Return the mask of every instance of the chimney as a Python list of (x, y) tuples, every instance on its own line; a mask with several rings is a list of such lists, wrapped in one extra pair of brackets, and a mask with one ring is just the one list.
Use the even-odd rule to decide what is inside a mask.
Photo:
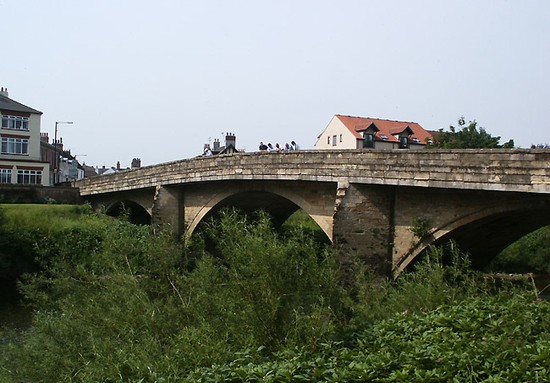
[(8, 97), (8, 88), (1, 87), (0, 90), (0, 95), (7, 97)]
[(40, 135), (41, 142), (49, 143), (49, 137), (47, 132), (41, 132)]
[(225, 139), (225, 146), (227, 147), (230, 145), (234, 145), (232, 146), (236, 147), (236, 137), (234, 133), (227, 133)]
[(141, 159), (139, 158), (133, 158), (131, 164), (131, 169), (136, 169), (141, 167)]
[(214, 151), (218, 151), (220, 148), (220, 143), (219, 139), (214, 139), (213, 145), (213, 149)]
[(120, 171), (121, 169), (120, 161), (117, 161), (116, 168), (117, 171)]
[(56, 141), (53, 142), (53, 144), (57, 151), (62, 152), (63, 150), (63, 145), (62, 140), (61, 138)]

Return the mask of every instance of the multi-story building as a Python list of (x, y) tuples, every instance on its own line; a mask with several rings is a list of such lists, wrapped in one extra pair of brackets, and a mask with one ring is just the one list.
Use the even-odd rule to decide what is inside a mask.
[[(56, 143), (53, 139), (51, 144), (50, 142), (48, 133), (41, 133), (41, 156), (42, 160), (47, 161), (53, 170), (50, 175), (50, 184), (59, 184), (81, 179), (85, 177), (85, 168), (77, 161), (76, 156), (72, 155), (70, 150), (64, 150), (63, 143), (61, 137)], [(55, 174), (55, 169), (57, 169), (57, 174)]]
[(50, 164), (41, 160), (41, 144), (40, 129), (42, 112), (29, 107), (9, 98), (7, 88), (0, 88), (0, 116), (1, 120), (0, 133), (1, 142), (0, 149), (0, 183), (7, 184), (24, 184), (50, 186)]
[(360, 149), (364, 148), (377, 149), (417, 149), (426, 147), (426, 144), (432, 141), (432, 134), (423, 128), (416, 122), (409, 122), (381, 119), (339, 115), (335, 115), (331, 120), (326, 128), (318, 137), (315, 147), (317, 149)]

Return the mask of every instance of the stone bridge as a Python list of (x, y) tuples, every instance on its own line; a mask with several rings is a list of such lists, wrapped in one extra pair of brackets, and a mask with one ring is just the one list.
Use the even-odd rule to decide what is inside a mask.
[(97, 208), (102, 206), (109, 211), (123, 203), (144, 214), (135, 216), (136, 221), (167, 226), (179, 235), (192, 233), (203, 220), (226, 206), (235, 206), (245, 211), (263, 209), (272, 215), (276, 223), (282, 223), (298, 209), (302, 209), (314, 219), (330, 240), (362, 255), (383, 274), (398, 273), (406, 267), (430, 244), (442, 244), (453, 238), (462, 249), (470, 252), (474, 265), (482, 266), (508, 245), (527, 233), (550, 223), (550, 149), (479, 149), (475, 150), (397, 150), (385, 151), (363, 150), (264, 152), (191, 158), (82, 180), (75, 183), (81, 196)]

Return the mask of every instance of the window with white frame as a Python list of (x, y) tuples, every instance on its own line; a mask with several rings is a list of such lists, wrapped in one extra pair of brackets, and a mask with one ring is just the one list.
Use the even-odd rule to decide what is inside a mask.
[(3, 154), (28, 154), (28, 148), (29, 140), (25, 138), (3, 137), (1, 139), (1, 145), (0, 152)]
[(332, 140), (332, 146), (336, 146), (337, 144), (337, 136), (335, 135), (333, 135)]
[(17, 175), (17, 183), (20, 184), (42, 184), (42, 171), (36, 170), (18, 170)]
[(29, 130), (29, 118), (20, 116), (3, 115), (2, 118), (2, 128), (9, 129), (25, 130)]
[(12, 170), (10, 169), (0, 169), (0, 183), (11, 183)]

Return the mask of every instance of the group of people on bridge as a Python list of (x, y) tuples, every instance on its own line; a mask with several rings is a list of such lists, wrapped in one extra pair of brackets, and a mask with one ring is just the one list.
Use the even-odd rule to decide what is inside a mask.
[(262, 151), (273, 151), (277, 152), (291, 150), (300, 150), (299, 146), (295, 141), (291, 141), (291, 143), (290, 144), (286, 143), (283, 148), (277, 142), (274, 147), (271, 143), (268, 143), (267, 145), (262, 142), (260, 142), (259, 146), (259, 150)]

